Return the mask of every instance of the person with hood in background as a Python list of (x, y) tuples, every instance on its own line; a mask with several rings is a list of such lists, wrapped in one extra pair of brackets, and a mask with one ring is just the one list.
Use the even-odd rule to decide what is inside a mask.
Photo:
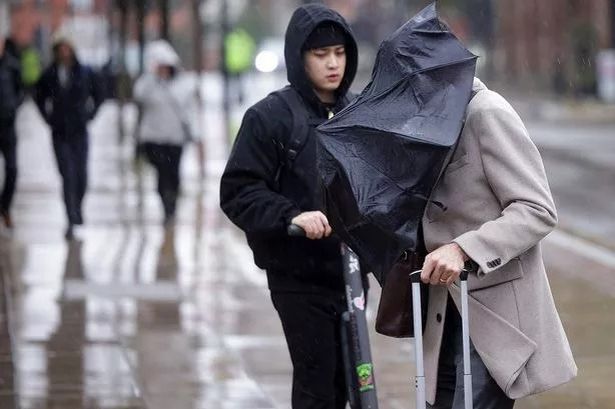
[(147, 54), (150, 70), (138, 79), (134, 88), (134, 99), (139, 108), (139, 118), (137, 126), (136, 135), (139, 152), (143, 153), (147, 159), (156, 170), (158, 174), (158, 190), (164, 210), (164, 222), (167, 226), (174, 221), (177, 201), (180, 190), (180, 166), (183, 149), (183, 145), (191, 139), (191, 133), (186, 113), (192, 100), (193, 96), (183, 85), (178, 77), (180, 62), (179, 56), (168, 42), (164, 40), (157, 40), (148, 45)]
[(10, 209), (16, 186), (17, 172), (17, 139), (15, 131), (15, 122), (18, 109), (23, 99), (23, 88), (21, 77), (19, 61), (14, 57), (9, 49), (9, 40), (0, 36), (0, 151), (4, 157), (4, 170), (5, 174), (4, 185), (0, 199), (0, 214), (6, 228), (12, 229), (13, 225), (10, 213)]
[(57, 35), (52, 43), (53, 61), (43, 73), (36, 86), (34, 98), (42, 116), (51, 129), (53, 145), (58, 167), (63, 183), (63, 194), (68, 220), (68, 225), (65, 237), (72, 240), (75, 226), (83, 224), (82, 204), (87, 188), (88, 133), (87, 124), (94, 118), (103, 98), (94, 71), (89, 67), (80, 63), (76, 55), (73, 44), (66, 35)]
[[(316, 168), (317, 156), (315, 127), (349, 104), (348, 90), (356, 73), (358, 59), (357, 46), (348, 24), (338, 13), (320, 4), (309, 4), (297, 8), (290, 21), (285, 36), (285, 58), (290, 85), (271, 94), (247, 110), (221, 181), (220, 195), (221, 207), (231, 221), (245, 232), (257, 265), (266, 270), (272, 301), (280, 317), (293, 365), (292, 408), (297, 409), (306, 408), (345, 409), (347, 400), (340, 337), (340, 316), (346, 309), (340, 242), (333, 235), (327, 217), (321, 212), (323, 200)], [(296, 224), (305, 230), (306, 238), (288, 237), (286, 231), (288, 224)]]

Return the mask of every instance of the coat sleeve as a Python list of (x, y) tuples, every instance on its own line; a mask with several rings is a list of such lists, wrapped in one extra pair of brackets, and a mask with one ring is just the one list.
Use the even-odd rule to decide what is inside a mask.
[(531, 140), (521, 120), (511, 107), (497, 107), (479, 110), (467, 121), (477, 139), (484, 173), (488, 183), (503, 209), (499, 217), (483, 224), (476, 230), (465, 233), (453, 240), (480, 266), (479, 275), (487, 274), (506, 264), (513, 258), (518, 256), (535, 245), (554, 229), (557, 222), (557, 216), (541, 157), (536, 147)]
[(22, 79), (21, 66), (19, 61), (15, 60), (12, 65), (12, 72), (14, 92), (17, 97), (16, 105), (19, 106), (24, 102), (25, 96), (25, 89), (24, 84)]
[(146, 95), (147, 81), (147, 76), (146, 78), (144, 74), (137, 79), (133, 88), (133, 99), (136, 103), (141, 104), (143, 103)]
[(34, 101), (36, 104), (41, 115), (48, 125), (50, 123), (50, 113), (47, 108), (47, 101), (50, 97), (50, 75), (48, 71), (45, 71), (38, 81), (35, 87), (34, 94)]
[(285, 234), (285, 230), (291, 219), (300, 213), (300, 209), (291, 201), (273, 190), (275, 175), (279, 166), (278, 152), (274, 142), (274, 136), (270, 124), (266, 124), (259, 112), (251, 108), (245, 115), (221, 180), (220, 195), (221, 208), (231, 221), (245, 232), (254, 235), (272, 236)]
[(102, 83), (101, 76), (97, 72), (90, 68), (88, 69), (89, 87), (89, 93), (92, 100), (92, 109), (89, 116), (89, 119), (93, 119), (96, 115), (100, 107), (104, 101), (104, 93), (102, 87)]

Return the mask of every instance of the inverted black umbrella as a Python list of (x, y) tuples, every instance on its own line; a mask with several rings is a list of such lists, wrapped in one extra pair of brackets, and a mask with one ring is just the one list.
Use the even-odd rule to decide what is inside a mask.
[(380, 45), (371, 81), (356, 101), (318, 128), (320, 153), (318, 167), (325, 187), (327, 214), (335, 231), (372, 269), (381, 283), (394, 263), (405, 250), (417, 250), (419, 225), (431, 194), (453, 152), (462, 129), (466, 107), (470, 98), (477, 57), (469, 52), (438, 18), (435, 3), (428, 6), (399, 29)]

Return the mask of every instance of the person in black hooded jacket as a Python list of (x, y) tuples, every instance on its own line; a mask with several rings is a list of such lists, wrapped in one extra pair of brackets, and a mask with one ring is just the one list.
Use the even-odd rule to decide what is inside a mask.
[(87, 162), (89, 146), (87, 125), (95, 116), (103, 100), (102, 91), (99, 87), (95, 73), (91, 68), (80, 63), (76, 55), (74, 45), (68, 37), (57, 35), (53, 42), (53, 62), (43, 73), (36, 86), (34, 99), (43, 118), (51, 128), (54, 151), (58, 167), (63, 183), (63, 194), (68, 221), (68, 225), (65, 235), (67, 239), (72, 239), (74, 226), (83, 224), (82, 204), (87, 188)]
[[(294, 369), (292, 400), (293, 408), (345, 408), (347, 400), (340, 340), (340, 316), (346, 307), (339, 239), (333, 237), (327, 218), (320, 210), (324, 200), (316, 171), (317, 149), (314, 128), (350, 103), (348, 90), (356, 73), (358, 56), (356, 43), (347, 22), (337, 13), (320, 4), (310, 4), (299, 7), (294, 13), (286, 30), (285, 55), (289, 86), (271, 94), (250, 108), (245, 115), (221, 181), (220, 197), (221, 207), (231, 221), (245, 232), (257, 265), (266, 270), (272, 301), (281, 319)], [(288, 151), (296, 147), (290, 141), (299, 137), (295, 120), (306, 124), (307, 138), (294, 155)], [(286, 229), (290, 223), (300, 225), (306, 232), (306, 238), (287, 237)], [(298, 104), (289, 104), (287, 100), (297, 100)]]

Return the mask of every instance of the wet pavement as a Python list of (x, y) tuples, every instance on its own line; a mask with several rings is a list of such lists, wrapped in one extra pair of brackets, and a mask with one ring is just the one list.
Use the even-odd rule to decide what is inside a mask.
[[(2, 301), (0, 307), (0, 408), (107, 409), (257, 409), (290, 408), (290, 363), (280, 324), (269, 299), (264, 273), (252, 265), (251, 254), (241, 233), (231, 226), (218, 209), (218, 179), (224, 165), (225, 151), (215, 112), (210, 113), (207, 129), (207, 163), (205, 177), (201, 177), (194, 148), (184, 152), (183, 189), (176, 227), (165, 230), (150, 168), (133, 164), (130, 141), (119, 142), (115, 107), (106, 105), (92, 127), (90, 174), (90, 187), (85, 206), (86, 225), (76, 241), (64, 241), (65, 220), (58, 178), (48, 134), (31, 106), (25, 106), (20, 117), (20, 176), (14, 211), (15, 233), (1, 240)], [(548, 237), (544, 249), (553, 291), (579, 366), (579, 377), (569, 384), (546, 393), (519, 401), (517, 409), (615, 409), (615, 341), (615, 254), (606, 247), (561, 230)], [(413, 408), (413, 342), (391, 339), (371, 333), (381, 409)], [(565, 185), (559, 169), (568, 166), (555, 158), (546, 164), (559, 186)], [(596, 235), (614, 228), (614, 218), (597, 214), (601, 228)], [(368, 316), (373, 321), (379, 291), (374, 283)], [(557, 132), (545, 125), (544, 138), (560, 149), (550, 136)]]

